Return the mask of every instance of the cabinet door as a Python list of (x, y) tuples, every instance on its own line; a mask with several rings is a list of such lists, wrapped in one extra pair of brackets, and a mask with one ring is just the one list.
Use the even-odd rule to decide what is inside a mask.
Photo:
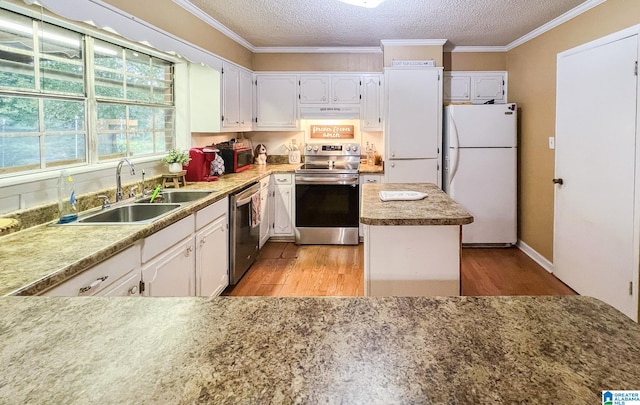
[(226, 215), (220, 217), (197, 233), (195, 238), (196, 250), (196, 296), (218, 296), (229, 284), (228, 261), (227, 224)]
[(300, 104), (325, 104), (329, 103), (329, 91), (330, 83), (329, 76), (325, 75), (301, 75), (299, 80), (300, 88), (299, 100)]
[(256, 129), (265, 130), (285, 130), (297, 128), (297, 75), (256, 75)]
[(189, 64), (190, 128), (191, 132), (220, 132), (221, 128), (221, 116), (222, 112), (221, 101), (221, 73), (219, 70), (193, 63)]
[(352, 75), (338, 76), (331, 76), (331, 102), (335, 104), (360, 104), (361, 96), (360, 90), (361, 84), (361, 80), (359, 75)]
[(195, 269), (194, 238), (191, 236), (167, 250), (144, 265), (142, 269), (142, 278), (144, 285), (143, 296), (153, 296), (157, 297), (168, 296), (181, 297), (194, 295), (195, 291), (194, 285)]
[(441, 125), (440, 121), (442, 108), (441, 97), (442, 89), (439, 77), (441, 69), (436, 68), (428, 69), (395, 69), (391, 68), (385, 70), (385, 87), (387, 94), (386, 107), (387, 105), (386, 131), (385, 135), (387, 142), (386, 152), (388, 159), (404, 159), (437, 158), (439, 154), (440, 131)]
[(382, 131), (382, 116), (381, 99), (382, 75), (364, 75), (362, 79), (363, 85), (363, 100), (361, 124), (361, 130), (371, 130)]
[(250, 71), (241, 70), (240, 73), (239, 83), (240, 103), (239, 112), (240, 126), (239, 130), (249, 131), (252, 129), (253, 121), (252, 117), (253, 115), (253, 76)]
[(473, 79), (473, 97), (474, 101), (482, 102), (490, 100), (494, 100), (501, 103), (504, 99), (504, 85), (505, 83), (503, 74), (495, 74), (493, 75), (476, 75)]
[(293, 235), (292, 212), (292, 195), (293, 185), (277, 185), (274, 189), (274, 220), (273, 235), (284, 236)]
[(224, 65), (222, 76), (223, 80), (223, 93), (222, 129), (238, 129), (240, 125), (240, 110), (239, 112), (240, 98), (239, 90), (240, 82), (240, 69), (230, 65)]
[(139, 287), (141, 279), (141, 272), (139, 268), (137, 268), (99, 292), (94, 295), (99, 296), (139, 296), (140, 294)]
[(396, 160), (388, 161), (385, 165), (385, 177), (384, 181), (388, 183), (433, 183), (440, 186), (441, 182), (439, 159), (411, 159), (409, 160)]
[[(360, 200), (361, 202), (362, 190), (362, 185), (367, 184), (378, 184), (382, 183), (383, 179), (383, 175), (379, 174), (362, 174), (359, 176), (360, 194)], [(359, 222), (359, 237), (364, 237), (363, 228), (363, 224)]]
[(459, 75), (452, 73), (449, 74), (445, 74), (443, 85), (443, 99), (446, 101), (463, 102), (471, 100), (471, 75)]
[(269, 226), (270, 222), (269, 213), (269, 191), (268, 187), (261, 189), (260, 194), (261, 205), (260, 208), (261, 213), (260, 234), (260, 240), (259, 244), (260, 248), (268, 241), (269, 237)]

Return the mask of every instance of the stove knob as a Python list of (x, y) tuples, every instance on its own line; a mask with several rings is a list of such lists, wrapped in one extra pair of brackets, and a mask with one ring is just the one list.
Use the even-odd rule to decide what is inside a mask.
[(319, 148), (318, 147), (316, 144), (314, 147), (313, 145), (313, 151), (317, 152)]
[(351, 150), (351, 146), (350, 145), (346, 145), (346, 151), (350, 151)]
[(352, 150), (355, 152), (357, 152), (358, 148), (358, 145), (353, 145)]
[(307, 145), (306, 148), (307, 151), (311, 151), (312, 149), (311, 145)]

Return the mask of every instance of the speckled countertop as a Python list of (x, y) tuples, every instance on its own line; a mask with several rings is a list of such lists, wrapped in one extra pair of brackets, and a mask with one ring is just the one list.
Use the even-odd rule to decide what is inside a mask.
[(610, 306), (590, 297), (478, 297), (296, 298), (96, 298), (0, 297), (0, 365), (0, 403), (113, 404), (191, 404), (195, 403), (256, 404), (474, 404), (501, 403), (564, 404), (601, 404), (601, 389), (631, 390), (640, 388), (640, 326)]
[(272, 173), (292, 173), (299, 165), (280, 164), (276, 165), (255, 166), (251, 169), (236, 174), (221, 176), (219, 180), (214, 182), (190, 183), (186, 189), (211, 189), (216, 191), (209, 196), (171, 214), (151, 224), (143, 225), (109, 225), (57, 226), (41, 225), (0, 237), (0, 295), (32, 295), (37, 294), (95, 265), (136, 242), (185, 217)]
[(360, 164), (359, 167), (359, 173), (362, 174), (383, 174), (384, 172), (384, 167), (381, 165), (376, 165)]
[[(365, 224), (374, 225), (462, 225), (472, 223), (474, 217), (464, 208), (453, 200), (436, 185), (431, 183), (406, 184), (402, 183), (374, 183), (363, 185), (360, 214), (360, 221)], [(382, 201), (379, 197), (379, 191), (419, 191), (429, 195), (422, 200), (408, 201)]]

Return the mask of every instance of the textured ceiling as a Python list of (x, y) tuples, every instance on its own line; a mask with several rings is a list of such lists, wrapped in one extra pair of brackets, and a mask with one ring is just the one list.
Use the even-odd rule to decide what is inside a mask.
[(382, 39), (449, 39), (449, 46), (505, 46), (584, 2), (584, 0), (387, 0), (374, 9), (352, 6), (336, 0), (188, 0), (191, 4), (203, 11), (255, 47), (294, 47), (379, 46)]

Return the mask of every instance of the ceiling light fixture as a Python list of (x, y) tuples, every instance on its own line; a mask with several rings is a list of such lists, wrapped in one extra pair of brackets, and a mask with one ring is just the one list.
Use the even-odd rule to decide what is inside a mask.
[(356, 6), (370, 8), (374, 8), (380, 5), (384, 0), (338, 0), (344, 3)]

